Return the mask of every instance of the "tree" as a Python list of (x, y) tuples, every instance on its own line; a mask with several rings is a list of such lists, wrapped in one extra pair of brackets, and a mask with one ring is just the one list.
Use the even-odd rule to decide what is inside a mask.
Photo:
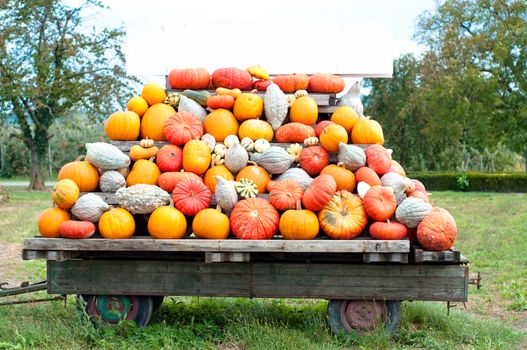
[(107, 115), (127, 99), (131, 79), (126, 76), (121, 41), (125, 33), (122, 29), (89, 30), (83, 26), (84, 15), (87, 10), (101, 9), (102, 5), (98, 1), (89, 0), (77, 7), (73, 7), (54, 0), (5, 0), (0, 4), (0, 102), (3, 108), (16, 116), (16, 122), (21, 131), (19, 135), (30, 153), (30, 189), (39, 190), (44, 189), (43, 167), (50, 135), (49, 130), (54, 121), (68, 115), (75, 110), (89, 114), (96, 118)]

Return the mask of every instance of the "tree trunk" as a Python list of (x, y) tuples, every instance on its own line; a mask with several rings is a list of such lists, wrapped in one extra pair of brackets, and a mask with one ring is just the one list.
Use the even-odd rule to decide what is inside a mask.
[(41, 159), (39, 156), (36, 145), (30, 148), (30, 181), (28, 189), (33, 190), (41, 191), (46, 189), (45, 186), (45, 180), (43, 175)]

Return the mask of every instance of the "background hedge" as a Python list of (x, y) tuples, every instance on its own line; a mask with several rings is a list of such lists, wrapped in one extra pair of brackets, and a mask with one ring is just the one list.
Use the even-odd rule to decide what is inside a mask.
[(471, 191), (494, 192), (527, 192), (527, 173), (503, 173), (455, 172), (410, 172), (406, 175), (411, 178), (420, 180), (429, 191)]

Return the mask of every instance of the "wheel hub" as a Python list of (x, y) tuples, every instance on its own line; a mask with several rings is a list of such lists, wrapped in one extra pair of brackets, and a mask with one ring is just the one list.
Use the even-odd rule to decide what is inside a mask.
[(362, 331), (370, 330), (374, 329), (377, 325), (385, 323), (387, 318), (387, 309), (384, 301), (351, 300), (346, 303), (343, 303), (340, 312), (343, 325), (347, 331), (354, 329)]

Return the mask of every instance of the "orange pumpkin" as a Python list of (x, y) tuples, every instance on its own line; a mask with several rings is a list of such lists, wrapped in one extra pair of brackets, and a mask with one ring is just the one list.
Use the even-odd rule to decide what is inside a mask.
[(209, 147), (201, 140), (191, 140), (184, 146), (183, 153), (183, 170), (193, 172), (199, 175), (205, 174), (211, 163), (211, 155)]
[(170, 144), (162, 146), (158, 153), (156, 159), (156, 163), (162, 172), (177, 172), (181, 170), (182, 166), (183, 156), (183, 152), (181, 148), (175, 145)]
[(333, 164), (331, 164), (326, 166), (322, 169), (321, 174), (327, 174), (333, 177), (337, 185), (337, 191), (346, 190), (350, 192), (354, 191), (356, 184), (355, 177), (353, 173), (349, 170), (342, 166)]
[(448, 211), (441, 208), (434, 208), (431, 213), (426, 216), (419, 224), (417, 228), (417, 238), (420, 244), (424, 249), (438, 251), (450, 249), (454, 244), (457, 238), (457, 227), (455, 221)]
[(234, 177), (230, 171), (223, 165), (217, 166), (212, 165), (212, 167), (206, 171), (203, 181), (208, 188), (209, 188), (212, 193), (214, 193), (217, 182), (215, 176), (219, 176), (229, 181), (234, 180)]
[(151, 139), (155, 141), (165, 141), (164, 130), (164, 126), (169, 117), (175, 114), (176, 112), (173, 107), (167, 104), (162, 103), (158, 103), (148, 108), (143, 117), (141, 121), (141, 136), (143, 139), (147, 138)]
[(292, 209), (288, 210), (282, 214), (279, 223), (279, 230), (283, 238), (289, 240), (310, 240), (315, 238), (319, 232), (319, 222), (316, 214), (311, 211), (301, 209), (300, 200), (297, 203), (296, 210)]
[(384, 139), (383, 132), (382, 128), (378, 122), (367, 117), (365, 118), (359, 118), (359, 120), (352, 129), (351, 134), (352, 144), (377, 144), (384, 145)]
[(148, 222), (148, 232), (153, 238), (160, 239), (179, 239), (185, 236), (187, 228), (187, 222), (185, 216), (177, 209), (172, 206), (162, 206), (155, 209), (150, 216)]
[(172, 193), (172, 199), (177, 209), (186, 215), (192, 216), (196, 215), (200, 211), (210, 206), (212, 198), (212, 193), (203, 182), (204, 181), (193, 179), (186, 179), (177, 184)]
[(238, 173), (236, 177), (236, 181), (240, 181), (243, 177), (244, 178), (251, 180), (257, 185), (258, 193), (260, 194), (267, 193), (267, 189), (266, 187), (271, 178), (268, 172), (264, 168), (254, 164), (253, 165), (249, 165), (241, 169)]
[(312, 146), (301, 149), (299, 157), (299, 164), (309, 175), (314, 176), (320, 174), (323, 168), (329, 164), (329, 155), (327, 151), (323, 148), (319, 146)]
[(382, 185), (380, 178), (374, 170), (368, 167), (360, 167), (355, 173), (355, 179), (357, 183), (364, 182), (365, 182), (371, 186)]
[(335, 123), (342, 126), (346, 131), (349, 134), (354, 126), (356, 125), (359, 120), (359, 116), (355, 109), (351, 107), (347, 106), (339, 106), (331, 116), (330, 120)]
[(391, 168), (390, 166), (389, 172), (394, 172), (404, 177), (406, 177), (406, 174), (404, 168), (396, 161), (392, 159), (391, 164)]
[(178, 183), (186, 179), (192, 178), (194, 179), (201, 180), (201, 177), (192, 172), (179, 171), (181, 172), (166, 172), (161, 174), (158, 178), (158, 186), (169, 193), (173, 193), (172, 192)]
[(264, 139), (270, 142), (273, 140), (274, 132), (271, 125), (266, 121), (254, 119), (250, 119), (243, 122), (240, 126), (238, 131), (238, 135), (240, 140), (247, 137), (255, 141), (258, 139)]
[(277, 211), (267, 200), (260, 198), (250, 198), (239, 201), (234, 207), (230, 215), (231, 228), (234, 235), (239, 239), (269, 239), (273, 237), (277, 231), (279, 222), (279, 215)]
[(154, 146), (153, 147), (145, 148), (139, 145), (133, 145), (130, 149), (130, 158), (134, 161), (136, 161), (142, 159), (149, 159), (156, 156), (159, 150), (158, 147)]
[(161, 103), (163, 103), (166, 97), (166, 93), (164, 89), (159, 85), (156, 83), (151, 83), (146, 84), (143, 88), (141, 95), (147, 102), (150, 106)]
[(288, 93), (293, 93), (299, 90), (306, 90), (308, 86), (310, 78), (304, 74), (292, 74), (288, 75), (281, 75), (277, 76), (272, 79), (274, 83), (278, 85), (283, 92)]
[(140, 117), (142, 117), (148, 108), (148, 104), (146, 100), (141, 96), (135, 96), (130, 99), (127, 103), (127, 110), (130, 111), (135, 112)]
[(269, 190), (269, 200), (272, 205), (278, 210), (282, 211), (296, 208), (297, 202), (301, 200), (303, 195), (303, 189), (296, 181), (292, 180), (282, 180), (280, 181), (272, 181), (268, 182), (267, 187), (268, 192)]
[(337, 75), (329, 74), (318, 73), (311, 76), (309, 82), (308, 91), (318, 93), (339, 93), (344, 90), (345, 84), (343, 78)]
[(348, 135), (345, 129), (341, 126), (337, 124), (329, 125), (325, 127), (320, 135), (319, 140), (320, 138), (320, 144), (329, 152), (337, 152), (339, 149), (339, 143), (341, 142), (347, 145), (348, 139)]
[(188, 68), (186, 69), (175, 69), (171, 70), (168, 76), (168, 80), (169, 86), (173, 89), (182, 89), (180, 90), (189, 89), (208, 89), (210, 82), (210, 75), (208, 71), (203, 68)]
[(321, 134), (323, 130), (326, 126), (335, 124), (337, 124), (329, 120), (322, 120), (316, 125), (315, 130), (316, 137), (320, 137)]
[(79, 188), (77, 184), (73, 181), (69, 179), (64, 179), (57, 182), (54, 187), (52, 193), (52, 198), (55, 203), (59, 208), (66, 209), (71, 208), (79, 197)]
[(207, 107), (211, 108), (212, 109), (217, 109), (221, 108), (225, 109), (230, 110), (232, 109), (234, 105), (235, 99), (233, 96), (229, 95), (212, 95), (214, 96), (210, 96), (207, 100)]
[(174, 145), (183, 145), (193, 139), (200, 139), (203, 134), (203, 129), (202, 124), (199, 118), (190, 112), (182, 111), (170, 116), (165, 123), (163, 131), (166, 139)]
[(391, 218), (394, 214), (397, 206), (396, 202), (396, 198), (393, 190), (391, 187), (383, 186), (372, 186), (366, 193), (363, 199), (364, 208), (368, 216), (377, 221), (385, 221)]
[(133, 166), (131, 171), (126, 178), (127, 186), (129, 187), (138, 184), (142, 184), (157, 185), (157, 178), (161, 175), (161, 171), (155, 163), (149, 160), (142, 159), (135, 162)]
[(59, 208), (48, 208), (41, 213), (38, 222), (38, 230), (41, 236), (45, 237), (52, 238), (60, 237), (60, 225), (64, 222), (70, 219), (70, 214), (66, 210)]
[(192, 229), (196, 237), (204, 239), (225, 239), (229, 236), (230, 230), (230, 224), (229, 217), (217, 209), (208, 208), (199, 212), (195, 217), (192, 223)]
[(250, 119), (257, 119), (261, 117), (263, 112), (263, 98), (257, 94), (251, 93), (241, 93), (236, 99), (234, 105), (234, 116), (240, 121), (244, 121)]
[(220, 87), (216, 88), (216, 94), (220, 96), (231, 96), (235, 99), (241, 95), (241, 90), (237, 88), (232, 89), (228, 89), (223, 87)]
[(80, 221), (68, 220), (60, 223), (60, 236), (64, 238), (75, 239), (83, 239), (91, 237), (94, 233), (96, 229), (94, 224), (89, 221)]
[(204, 128), (206, 133), (213, 135), (218, 142), (222, 142), (227, 136), (232, 135), (237, 135), (239, 126), (238, 122), (232, 113), (228, 110), (220, 108), (215, 110), (206, 116), (204, 123)]
[(387, 149), (380, 145), (371, 145), (367, 147), (366, 152), (367, 163), (368, 167), (375, 171), (379, 175), (383, 175), (389, 172), (392, 162), (391, 164), (392, 159), (391, 155)]
[(133, 217), (126, 209), (120, 208), (115, 208), (109, 210), (102, 214), (99, 221), (98, 226), (100, 234), (103, 238), (112, 239), (124, 239), (132, 237), (135, 231), (135, 221)]
[(128, 111), (124, 112), (116, 112), (111, 115), (107, 119), (104, 124), (104, 130), (106, 135), (112, 140), (128, 140), (132, 141), (137, 139), (139, 135), (140, 129), (140, 118), (138, 114), (132, 111)]
[(315, 178), (311, 184), (307, 188), (302, 199), (302, 203), (304, 207), (312, 211), (319, 211), (330, 201), (332, 196), (336, 190), (336, 183), (332, 176), (326, 174), (322, 174)]
[(304, 96), (297, 99), (295, 99), (291, 106), (290, 112), (290, 116), (291, 122), (298, 122), (307, 125), (311, 126), (317, 122), (318, 116), (318, 106), (315, 100), (308, 96)]
[(373, 238), (377, 239), (386, 240), (399, 240), (404, 238), (407, 234), (407, 230), (406, 226), (400, 223), (396, 222), (390, 222), (388, 219), (388, 222), (376, 222), (371, 225), (369, 229), (370, 234)]
[(287, 123), (287, 124), (280, 126), (276, 131), (275, 137), (277, 142), (282, 143), (303, 143), (305, 139), (315, 136), (315, 130), (310, 126), (300, 123)]
[(83, 156), (79, 157), (73, 162), (68, 163), (63, 166), (59, 172), (58, 176), (58, 180), (70, 179), (76, 183), (79, 188), (79, 192), (91, 192), (95, 191), (99, 183), (99, 173), (97, 169), (90, 162), (80, 160), (85, 157)]
[(318, 214), (320, 225), (323, 231), (332, 238), (337, 239), (352, 239), (358, 236), (367, 225), (368, 219), (361, 200), (358, 196), (347, 191), (340, 191), (331, 197), (330, 201)]

